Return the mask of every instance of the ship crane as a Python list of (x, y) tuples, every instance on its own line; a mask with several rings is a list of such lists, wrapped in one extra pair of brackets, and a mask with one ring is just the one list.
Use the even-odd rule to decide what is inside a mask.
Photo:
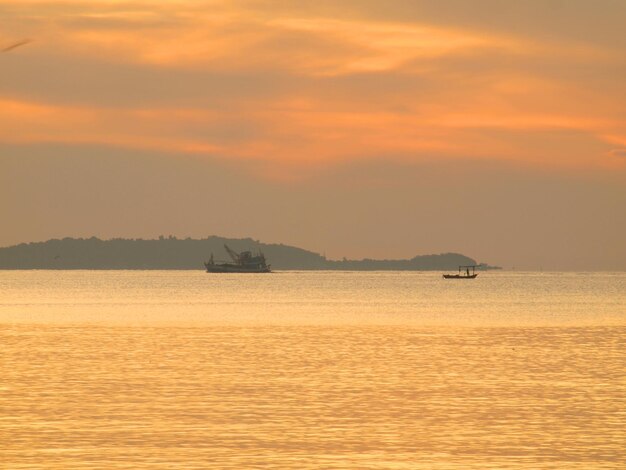
[(235, 263), (239, 264), (241, 260), (240, 257), (240, 255), (228, 247), (228, 245), (224, 244), (224, 246), (227, 252)]

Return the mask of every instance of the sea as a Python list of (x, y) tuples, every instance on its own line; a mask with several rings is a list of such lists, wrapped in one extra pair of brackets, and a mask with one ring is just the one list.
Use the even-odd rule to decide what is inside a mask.
[(375, 272), (287, 271), (268, 274), (208, 274), (200, 271), (0, 271), (0, 468), (13, 469), (250, 469), (626, 469), (626, 272), (545, 272), (485, 271), (474, 280), (444, 280), (440, 272)]

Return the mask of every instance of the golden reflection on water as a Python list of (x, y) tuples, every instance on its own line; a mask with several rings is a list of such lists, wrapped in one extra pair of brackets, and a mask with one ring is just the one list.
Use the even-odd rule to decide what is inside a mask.
[[(20, 294), (13, 280), (2, 286), (11, 298), (0, 307), (0, 467), (5, 468), (412, 468), (617, 468), (626, 465), (626, 326), (618, 321), (624, 314), (623, 296), (610, 293), (603, 305), (586, 297), (578, 299), (594, 311), (614, 311), (613, 320), (604, 326), (579, 315), (572, 326), (558, 316), (554, 325), (468, 325), (458, 320), (460, 313), (451, 308), (450, 319), (462, 325), (435, 326), (407, 321), (402, 325), (395, 313), (387, 323), (366, 324), (346, 299), (335, 306), (336, 325), (329, 316), (317, 325), (298, 301), (281, 291), (274, 294), (278, 311), (291, 301), (291, 322), (263, 325), (263, 317), (237, 324), (231, 317), (220, 325), (214, 312), (209, 321), (196, 310), (208, 309), (197, 294), (185, 292), (198, 320), (196, 325), (154, 324), (145, 316), (147, 299), (130, 280), (125, 293), (112, 300), (128, 314), (133, 303), (142, 316), (108, 324), (93, 321), (111, 301), (87, 302), (97, 290), (85, 286), (68, 293), (32, 293), (33, 310), (26, 305), (28, 286)], [(68, 322), (53, 321), (50, 312), (38, 318), (33, 312), (47, 302), (72, 312)], [(512, 312), (518, 307), (491, 301), (484, 307)], [(320, 278), (304, 276), (302, 283), (318, 282)], [(67, 298), (74, 296), (79, 306), (68, 306)], [(580, 306), (570, 299), (570, 310), (577, 312)], [(349, 294), (358, 300), (358, 288)], [(433, 299), (432, 310), (442, 307)], [(29, 315), (18, 322), (20, 311)], [(561, 291), (555, 298), (570, 297)]]

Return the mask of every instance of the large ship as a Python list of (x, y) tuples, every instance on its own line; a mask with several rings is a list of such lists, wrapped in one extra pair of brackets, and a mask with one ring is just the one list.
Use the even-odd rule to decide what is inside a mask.
[(237, 253), (231, 249), (225, 244), (224, 246), (227, 252), (232, 259), (233, 263), (221, 262), (215, 262), (212, 253), (208, 262), (204, 263), (207, 273), (267, 273), (271, 272), (270, 265), (266, 264), (265, 256), (260, 251), (255, 257), (250, 250)]

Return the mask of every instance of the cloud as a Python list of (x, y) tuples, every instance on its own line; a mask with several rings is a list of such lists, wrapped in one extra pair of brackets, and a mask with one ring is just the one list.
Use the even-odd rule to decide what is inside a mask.
[[(534, 269), (541, 265), (555, 269), (626, 269), (626, 218), (622, 217), (626, 199), (623, 180), (607, 178), (599, 172), (568, 174), (541, 173), (506, 162), (482, 160), (403, 162), (392, 159), (343, 161), (333, 166), (315, 167), (316, 176), (299, 180), (296, 184), (277, 184), (242, 171), (233, 161), (211, 158), (200, 159), (163, 152), (130, 150), (101, 145), (14, 145), (0, 144), (0, 212), (8, 222), (0, 234), (0, 245), (70, 236), (129, 237), (152, 238), (161, 234), (200, 237), (217, 234), (293, 244), (335, 257), (409, 257), (419, 254), (459, 251), (488, 262)], [(459, 227), (471, 227), (462, 237)]]
[(24, 39), (19, 41), (3, 47), (0, 51), (1, 52), (8, 52), (21, 46), (23, 46), (31, 42), (31, 40), (29, 39)]
[(592, 44), (600, 47), (621, 49), (626, 47), (626, 38), (622, 33), (622, 20), (626, 13), (626, 4), (621, 0), (605, 0), (595, 3), (584, 0), (527, 0), (523, 2), (503, 2), (499, 0), (443, 0), (435, 2), (431, 0), (396, 0), (392, 2), (385, 0), (317, 0), (303, 5), (299, 2), (280, 2), (280, 9), (276, 1), (260, 1), (250, 3), (269, 9), (278, 9), (284, 14), (326, 15), (332, 17), (343, 17), (399, 23), (420, 23), (459, 29), (478, 31), (499, 35), (503, 34), (536, 39), (543, 43), (556, 41), (571, 45)]
[[(626, 66), (620, 41), (606, 47), (610, 32), (601, 32), (593, 22), (602, 17), (613, 24), (607, 12), (595, 13), (576, 0), (559, 11), (566, 21), (551, 32), (537, 15), (557, 15), (556, 7), (534, 0), (505, 7), (495, 1), (402, 2), (361, 1), (300, 3), (257, 1), (178, 1), (172, 4), (151, 0), (115, 2), (76, 0), (66, 2), (25, 0), (17, 4), (0, 0), (0, 12), (38, 41), (20, 55), (2, 55), (3, 74), (0, 78), (0, 139), (10, 142), (106, 143), (122, 148), (157, 150), (234, 160), (259, 168), (251, 162), (264, 162), (278, 174), (294, 169), (373, 159), (422, 162), (428, 160), (497, 160), (550, 169), (609, 168), (622, 171), (625, 164), (608, 153), (626, 137), (623, 76)], [(587, 14), (592, 21), (588, 36), (574, 41)], [(623, 7), (611, 4), (615, 14)]]

